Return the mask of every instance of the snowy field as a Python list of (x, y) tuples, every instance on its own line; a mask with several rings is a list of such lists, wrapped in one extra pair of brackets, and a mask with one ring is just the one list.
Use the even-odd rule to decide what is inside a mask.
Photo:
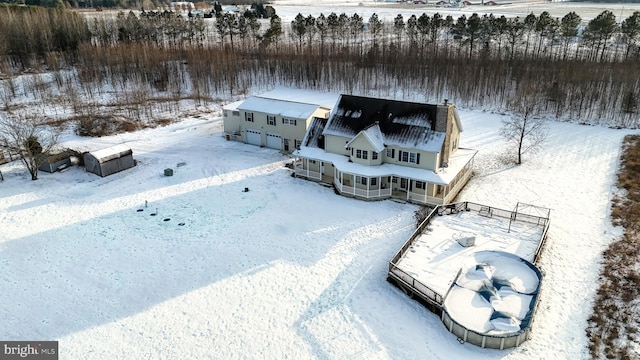
[(283, 22), (291, 22), (299, 12), (304, 16), (311, 15), (317, 17), (321, 12), (328, 16), (332, 11), (338, 14), (344, 13), (350, 16), (357, 13), (367, 21), (374, 12), (382, 20), (392, 24), (394, 18), (401, 13), (406, 21), (412, 14), (418, 17), (423, 13), (430, 15), (438, 13), (444, 16), (450, 15), (455, 18), (464, 14), (467, 18), (473, 13), (484, 14), (493, 14), (497, 17), (503, 15), (507, 17), (519, 16), (523, 18), (532, 12), (537, 16), (546, 10), (553, 17), (561, 18), (570, 12), (576, 12), (585, 21), (589, 21), (596, 17), (605, 10), (611, 10), (619, 21), (628, 17), (640, 9), (640, 4), (636, 3), (615, 4), (593, 3), (554, 2), (536, 1), (496, 1), (505, 5), (485, 6), (480, 4), (482, 0), (472, 1), (479, 4), (459, 8), (437, 7), (432, 4), (437, 1), (429, 0), (429, 4), (414, 4), (410, 2), (399, 4), (392, 2), (367, 1), (349, 0), (345, 1), (331, 0), (314, 1), (304, 0), (275, 0), (273, 4), (277, 14), (282, 18)]
[[(0, 184), (0, 340), (59, 340), (62, 359), (588, 359), (585, 330), (598, 277), (600, 253), (620, 233), (610, 225), (609, 210), (622, 138), (631, 131), (551, 122), (548, 143), (538, 155), (525, 156), (523, 165), (516, 167), (505, 161), (505, 145), (498, 132), (502, 115), (459, 108), (464, 130), (460, 146), (478, 149), (474, 176), (461, 194), (460, 199), (512, 210), (517, 201), (552, 208), (547, 244), (539, 264), (545, 276), (531, 340), (516, 349), (497, 351), (459, 343), (434, 314), (385, 281), (389, 260), (413, 231), (416, 206), (389, 201), (365, 202), (338, 196), (330, 189), (292, 176), (284, 164), (290, 160), (275, 151), (223, 140), (220, 107), (184, 118), (169, 126), (96, 139), (65, 135), (64, 144), (80, 150), (94, 150), (122, 143), (131, 146), (139, 166), (102, 179), (77, 167), (58, 174), (41, 173), (34, 183), (18, 162), (0, 166), (6, 180)], [(174, 177), (163, 177), (164, 168), (174, 168)]]

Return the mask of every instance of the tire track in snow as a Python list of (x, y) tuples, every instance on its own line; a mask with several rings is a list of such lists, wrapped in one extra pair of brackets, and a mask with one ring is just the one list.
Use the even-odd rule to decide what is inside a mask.
[(360, 359), (387, 358), (385, 349), (381, 347), (376, 337), (350, 308), (350, 298), (364, 277), (370, 273), (380, 261), (387, 261), (384, 255), (384, 247), (379, 244), (398, 232), (409, 232), (414, 224), (407, 222), (406, 217), (397, 216), (377, 224), (359, 228), (349, 234), (333, 248), (329, 251), (324, 259), (314, 266), (317, 272), (334, 273), (336, 275), (323, 277), (333, 279), (316, 298), (295, 324), (298, 333), (321, 359)]

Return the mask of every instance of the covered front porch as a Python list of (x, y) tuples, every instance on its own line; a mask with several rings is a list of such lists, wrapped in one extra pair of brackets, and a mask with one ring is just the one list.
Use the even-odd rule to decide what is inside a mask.
[(378, 166), (367, 166), (353, 163), (348, 161), (348, 157), (331, 154), (319, 154), (323, 156), (317, 158), (299, 157), (295, 159), (293, 164), (295, 176), (327, 184), (331, 184), (340, 194), (366, 200), (378, 200), (394, 198), (417, 204), (434, 205), (448, 204), (454, 201), (457, 195), (472, 176), (473, 160), (476, 152), (472, 150), (466, 150), (460, 149), (447, 168), (441, 168), (436, 171), (386, 164)]
[(394, 175), (370, 177), (349, 173), (343, 172), (336, 170), (333, 182), (336, 189), (340, 194), (368, 200), (377, 200), (381, 199), (394, 198), (420, 204), (431, 204), (436, 205), (444, 203), (446, 197), (443, 185), (429, 183), (409, 178)]

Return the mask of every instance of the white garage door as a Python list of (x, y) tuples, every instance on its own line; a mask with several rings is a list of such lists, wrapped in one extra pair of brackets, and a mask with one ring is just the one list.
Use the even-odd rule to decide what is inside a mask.
[(281, 135), (277, 134), (270, 133), (266, 133), (266, 140), (267, 138), (266, 145), (267, 147), (279, 150), (281, 149)]
[(246, 129), (246, 141), (247, 143), (255, 145), (260, 146), (262, 145), (261, 140), (261, 134), (260, 130), (248, 129)]

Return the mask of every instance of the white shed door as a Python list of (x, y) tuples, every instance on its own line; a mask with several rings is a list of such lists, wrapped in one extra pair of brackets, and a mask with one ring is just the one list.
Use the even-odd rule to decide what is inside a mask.
[(249, 144), (260, 146), (262, 145), (261, 140), (261, 134), (260, 130), (248, 129), (246, 129), (246, 142)]
[(279, 150), (282, 148), (281, 142), (282, 143), (281, 139), (281, 135), (277, 134), (270, 133), (266, 133), (266, 140), (267, 138), (266, 144), (267, 147)]

